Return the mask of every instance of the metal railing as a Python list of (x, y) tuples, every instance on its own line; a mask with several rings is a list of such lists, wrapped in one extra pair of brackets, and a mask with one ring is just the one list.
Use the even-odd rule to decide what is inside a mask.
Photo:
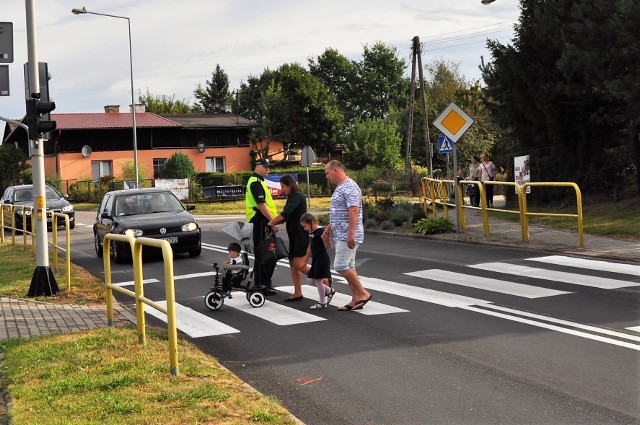
[[(500, 212), (519, 215), (520, 230), (523, 242), (529, 242), (528, 217), (535, 216), (562, 217), (577, 218), (579, 248), (584, 248), (584, 240), (581, 192), (577, 184), (570, 182), (542, 182), (526, 183), (522, 186), (515, 182), (493, 181), (483, 182), (462, 180), (457, 183), (453, 180), (442, 180), (425, 177), (422, 181), (422, 200), (425, 213), (429, 216), (429, 207), (431, 207), (434, 219), (438, 217), (437, 206), (442, 207), (444, 217), (449, 219), (449, 207), (456, 208), (456, 203), (451, 199), (456, 196), (463, 200), (463, 187), (467, 184), (478, 185), (480, 200), (480, 207), (476, 207), (460, 202), (461, 210), (458, 215), (461, 230), (466, 229), (465, 209), (481, 210), (483, 226), (483, 232), (486, 237), (490, 236), (490, 221), (489, 212)], [(527, 211), (526, 187), (569, 187), (575, 189), (577, 214), (544, 212), (531, 212)], [(487, 185), (498, 186), (510, 186), (514, 188), (518, 202), (518, 209), (514, 210), (495, 208), (488, 208), (485, 192)]]
[[(61, 249), (65, 251), (66, 274), (67, 286), (68, 292), (71, 288), (71, 279), (70, 236), (70, 226), (69, 215), (62, 213), (53, 213), (52, 222), (52, 231), (53, 239), (52, 243), (53, 247), (53, 257), (54, 269), (58, 272), (58, 250)], [(59, 217), (63, 218), (65, 222), (65, 246), (64, 248), (58, 245), (58, 219)]]
[[(144, 237), (135, 238), (132, 236), (112, 234), (107, 234), (103, 241), (103, 252), (106, 290), (105, 295), (107, 306), (107, 321), (109, 326), (113, 326), (114, 316), (113, 291), (119, 292), (135, 299), (137, 323), (138, 342), (142, 345), (146, 344), (144, 304), (148, 305), (167, 315), (167, 326), (169, 345), (170, 374), (174, 376), (179, 375), (177, 351), (177, 331), (173, 265), (173, 251), (168, 241)], [(142, 262), (142, 245), (159, 248), (162, 250), (164, 269), (166, 303), (165, 307), (144, 296)], [(112, 284), (110, 254), (111, 243), (123, 242), (129, 244), (132, 252), (132, 258), (134, 278), (134, 292)]]

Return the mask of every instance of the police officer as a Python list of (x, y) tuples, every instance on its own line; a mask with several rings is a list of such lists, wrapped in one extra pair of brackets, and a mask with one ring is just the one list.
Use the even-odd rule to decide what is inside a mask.
[[(266, 264), (261, 264), (258, 247), (264, 239), (269, 228), (268, 224), (276, 215), (276, 208), (270, 192), (264, 181), (270, 170), (272, 164), (266, 157), (256, 160), (254, 172), (249, 179), (247, 183), (245, 199), (246, 207), (246, 218), (248, 222), (253, 224), (253, 242), (255, 257), (254, 273), (253, 278), (255, 284), (266, 286), (265, 295), (275, 295), (276, 291), (273, 288), (271, 280), (276, 264), (275, 262)], [(276, 232), (280, 229), (275, 224), (272, 231)]]

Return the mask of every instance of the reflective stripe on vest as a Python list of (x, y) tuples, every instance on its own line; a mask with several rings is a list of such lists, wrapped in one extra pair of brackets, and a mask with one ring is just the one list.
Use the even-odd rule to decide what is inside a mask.
[(246, 218), (247, 222), (250, 222), (252, 218), (256, 215), (257, 203), (252, 194), (250, 187), (253, 182), (258, 181), (262, 184), (265, 194), (265, 203), (271, 213), (272, 217), (275, 217), (277, 211), (269, 189), (264, 181), (255, 176), (251, 176), (247, 182), (245, 199), (246, 211)]

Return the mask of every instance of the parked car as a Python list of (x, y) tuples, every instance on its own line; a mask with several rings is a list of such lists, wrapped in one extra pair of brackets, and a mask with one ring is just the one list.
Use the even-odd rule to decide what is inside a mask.
[[(195, 209), (194, 205), (185, 206), (170, 190), (157, 188), (142, 188), (107, 192), (102, 199), (93, 228), (95, 250), (98, 257), (103, 257), (104, 238), (108, 233), (130, 235), (136, 237), (142, 236), (158, 239), (166, 240), (170, 243), (174, 253), (187, 252), (190, 256), (195, 257), (201, 255), (201, 230), (195, 218), (189, 211)], [(111, 241), (111, 254), (116, 262), (120, 263), (131, 259), (131, 247), (125, 243)], [(145, 252), (154, 248), (144, 248)]]
[[(69, 226), (72, 230), (75, 226), (75, 214), (74, 209), (68, 200), (68, 195), (62, 194), (52, 186), (45, 184), (45, 201), (47, 213), (47, 225), (50, 230), (52, 223), (53, 212), (67, 214), (69, 218)], [(29, 206), (34, 207), (33, 196), (33, 184), (21, 185), (7, 187), (0, 201), (1, 205)], [(26, 218), (27, 229), (31, 229), (31, 210), (24, 210), (25, 217), (23, 217), (23, 208), (14, 208), (15, 225), (17, 229), (23, 228), (23, 218)], [(10, 225), (11, 218), (5, 210), (5, 225)], [(58, 217), (58, 225), (65, 226), (65, 220)]]

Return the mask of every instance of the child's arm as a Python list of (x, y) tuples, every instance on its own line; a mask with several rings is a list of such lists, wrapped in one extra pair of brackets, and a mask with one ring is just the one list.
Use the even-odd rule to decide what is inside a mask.
[(308, 273), (311, 268), (311, 266), (307, 263), (311, 255), (311, 250), (310, 245), (309, 245), (306, 253), (302, 260), (302, 264), (300, 267), (300, 271), (305, 274), (309, 274)]

